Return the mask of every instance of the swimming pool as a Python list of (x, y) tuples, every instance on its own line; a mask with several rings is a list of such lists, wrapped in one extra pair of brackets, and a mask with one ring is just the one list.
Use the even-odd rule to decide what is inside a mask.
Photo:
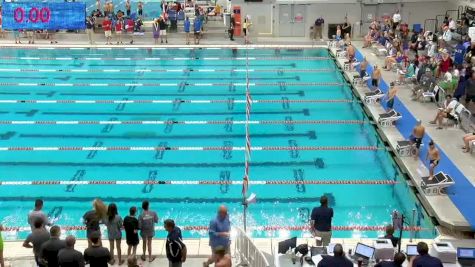
[[(139, 206), (142, 199), (149, 199), (162, 220), (171, 217), (181, 226), (187, 226), (186, 237), (206, 236), (206, 230), (200, 230), (215, 214), (217, 206), (222, 203), (229, 206), (232, 222), (237, 225), (242, 224), (241, 185), (244, 169), (245, 123), (245, 91), (248, 83), (253, 102), (251, 109), (250, 134), (252, 147), (250, 173), (250, 192), (257, 193), (257, 202), (248, 208), (248, 225), (256, 237), (307, 235), (298, 228), (305, 226), (311, 209), (318, 204), (320, 195), (326, 194), (335, 210), (334, 226), (381, 226), (391, 222), (390, 212), (397, 209), (411, 219), (413, 208), (416, 212), (415, 224), (425, 229), (416, 236), (429, 238), (434, 236), (434, 227), (379, 138), (373, 125), (367, 117), (326, 49), (228, 49), (222, 48), (184, 49), (19, 49), (5, 48), (0, 51), (0, 122), (0, 147), (14, 149), (0, 152), (0, 217), (4, 226), (27, 227), (26, 216), (36, 198), (45, 199), (45, 210), (56, 223), (65, 226), (81, 226), (81, 216), (90, 208), (93, 198), (99, 197), (108, 203), (115, 202), (124, 217), (131, 205)], [(334, 237), (376, 237), (381, 231), (335, 231)], [(27, 232), (5, 232), (9, 239), (24, 238)], [(83, 231), (72, 231), (83, 238)]]

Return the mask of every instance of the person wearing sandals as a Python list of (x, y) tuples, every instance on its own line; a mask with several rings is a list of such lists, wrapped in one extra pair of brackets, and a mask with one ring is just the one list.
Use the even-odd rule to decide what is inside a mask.
[(117, 249), (117, 256), (119, 261), (119, 265), (121, 265), (125, 262), (122, 258), (121, 249), (121, 242), (122, 234), (121, 230), (123, 223), (123, 221), (121, 217), (118, 213), (116, 204), (112, 203), (108, 205), (107, 218), (105, 222), (107, 227), (110, 249), (111, 256), (112, 258), (110, 262), (111, 265), (114, 265), (115, 261), (113, 257), (114, 254), (115, 244)]
[(139, 218), (139, 227), (141, 231), (141, 236), (143, 240), (143, 253), (141, 258), (144, 262), (146, 259), (146, 251), (148, 248), (149, 262), (152, 262), (155, 258), (155, 256), (152, 257), (152, 240), (155, 234), (155, 230), (154, 228), (156, 223), (158, 223), (158, 216), (156, 212), (149, 210), (149, 201), (142, 201), (142, 212)]

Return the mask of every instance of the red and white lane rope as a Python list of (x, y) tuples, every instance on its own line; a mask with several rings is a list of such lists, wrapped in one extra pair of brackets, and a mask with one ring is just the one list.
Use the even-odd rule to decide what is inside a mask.
[(160, 73), (173, 72), (223, 72), (227, 73), (234, 72), (272, 72), (295, 73), (309, 73), (330, 72), (334, 72), (337, 70), (328, 68), (316, 69), (248, 69), (250, 70), (242, 69), (198, 69), (194, 70), (188, 69), (126, 69), (32, 69), (10, 68), (0, 68), (0, 72), (5, 72), (9, 73), (14, 72), (30, 72), (49, 73), (53, 72), (68, 73), (137, 73), (156, 72)]
[[(10, 147), (0, 147), (0, 151), (163, 151), (167, 150), (176, 151), (220, 151), (224, 150), (243, 151), (247, 150), (246, 146), (242, 147), (212, 146), (204, 146), (188, 147), (184, 146), (170, 147), (150, 147), (128, 146), (89, 147), (83, 146), (55, 146), (47, 147), (21, 146), (14, 146)], [(385, 148), (374, 146), (301, 146), (297, 147), (283, 146), (255, 146), (248, 148), (252, 151), (289, 151), (293, 150), (306, 151), (371, 151), (383, 149)]]
[(7, 121), (0, 121), (0, 125), (10, 124), (15, 125), (64, 125), (132, 125), (141, 124), (160, 125), (175, 124), (196, 125), (217, 124), (215, 125), (228, 124), (264, 124), (272, 125), (287, 124), (363, 124), (368, 123), (368, 121), (360, 120), (294, 120), (290, 121), (282, 120), (261, 120), (239, 121), (214, 120), (206, 121), (132, 121), (101, 121), (83, 120), (79, 121), (75, 120), (63, 121), (33, 121), (29, 120), (19, 121), (5, 120)]
[[(7, 181), (3, 178), (0, 182), (0, 186), (20, 186), (43, 185), (243, 185), (244, 181), (227, 181), (205, 180), (157, 180), (153, 181), (149, 180), (87, 180), (80, 181), (62, 180), (43, 180), (21, 181)], [(300, 184), (311, 185), (394, 185), (400, 183), (396, 181), (385, 179), (374, 180), (354, 179), (337, 180), (325, 179), (299, 181), (291, 180), (256, 180), (248, 181), (248, 184), (257, 185), (296, 185)]]
[[(13, 82), (0, 82), (0, 86), (16, 86), (25, 87), (38, 86), (61, 87), (109, 87), (113, 86), (120, 87), (126, 86), (147, 87), (174, 87), (179, 86), (179, 83), (63, 83), (37, 82), (33, 83)], [(250, 86), (283, 86), (281, 85), (290, 86), (341, 86), (345, 84), (337, 82), (274, 82), (270, 82), (268, 83), (250, 83)], [(246, 86), (246, 83), (235, 83), (186, 83), (187, 86), (202, 86), (221, 87), (219, 86), (227, 87), (231, 85), (236, 86)]]
[(171, 104), (178, 103), (201, 104), (219, 104), (226, 103), (247, 104), (250, 102), (251, 104), (274, 103), (351, 103), (356, 101), (349, 99), (331, 99), (297, 100), (249, 100), (237, 100), (229, 99), (207, 100), (183, 100), (178, 100), (0, 100), (0, 104), (69, 104)]
[(75, 60), (90, 61), (131, 61), (129, 60), (138, 61), (177, 61), (188, 60), (211, 61), (230, 60), (234, 61), (249, 60), (268, 60), (277, 61), (282, 60), (303, 61), (307, 61), (328, 60), (332, 58), (328, 57), (202, 57), (196, 58), (198, 57), (39, 57), (31, 56), (27, 57), (5, 56), (0, 56), (0, 60), (27, 60), (42, 61), (46, 60), (53, 61), (71, 61)]
[[(310, 227), (306, 225), (284, 226), (272, 226), (249, 226), (248, 229), (254, 231), (263, 231), (267, 232), (284, 230), (291, 231), (309, 231)], [(332, 231), (385, 231), (386, 226), (379, 226), (357, 225), (353, 225), (351, 226), (332, 226)], [(201, 226), (198, 225), (194, 226), (180, 226), (181, 229), (185, 231), (208, 231), (209, 227), (204, 225)], [(14, 227), (4, 226), (4, 231), (11, 232), (30, 232), (32, 228), (28, 227)], [(86, 226), (60, 226), (62, 230), (67, 231), (81, 231), (86, 230)], [(406, 231), (418, 232), (428, 230), (417, 226), (411, 227), (404, 227), (403, 230)], [(155, 230), (160, 231), (164, 231), (164, 228), (156, 225)]]

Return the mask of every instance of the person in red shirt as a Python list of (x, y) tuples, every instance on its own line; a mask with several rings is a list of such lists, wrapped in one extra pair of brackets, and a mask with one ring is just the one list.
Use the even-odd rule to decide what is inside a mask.
[(439, 63), (437, 77), (441, 77), (442, 76), (452, 68), (453, 64), (452, 60), (447, 50), (445, 49), (443, 49), (442, 53), (442, 57)]
[(104, 31), (106, 39), (106, 44), (112, 44), (112, 21), (111, 21), (108, 16), (104, 17), (104, 20), (102, 24), (102, 27)]
[(134, 40), (133, 41), (134, 31), (135, 23), (133, 19), (129, 17), (127, 21), (127, 23), (125, 27), (127, 31), (128, 35), (129, 34), (131, 38), (130, 44), (133, 44)]
[(124, 27), (124, 22), (122, 17), (120, 17), (117, 21), (115, 25), (115, 31), (117, 38), (117, 45), (122, 44), (123, 44), (122, 39), (122, 31)]

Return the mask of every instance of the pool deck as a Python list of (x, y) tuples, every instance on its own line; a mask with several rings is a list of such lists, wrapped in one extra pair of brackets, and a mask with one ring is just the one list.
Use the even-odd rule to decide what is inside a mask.
[[(461, 148), (462, 143), (461, 139), (465, 133), (460, 129), (451, 127), (441, 130), (437, 130), (436, 126), (428, 124), (428, 121), (433, 120), (437, 111), (437, 107), (432, 102), (422, 103), (411, 100), (411, 91), (407, 85), (400, 85), (397, 97), (409, 110), (414, 116), (423, 121), (426, 131), (432, 138), (439, 147), (462, 172), (472, 185), (475, 185), (475, 172), (474, 155), (470, 154), (462, 153)], [(464, 231), (469, 231), (473, 230), (470, 224), (455, 205), (448, 195), (441, 195), (429, 196), (425, 195), (420, 187), (421, 180), (421, 176), (428, 176), (428, 170), (421, 160), (415, 160), (411, 157), (398, 157), (398, 161), (403, 169), (410, 177), (413, 185), (417, 188), (418, 192), (417, 196), (427, 210), (430, 216), (437, 218), (438, 222), (449, 230)], [(396, 150), (397, 142), (405, 139), (396, 127), (380, 127), (378, 128), (397, 156)], [(362, 49), (362, 42), (352, 42), (358, 50), (365, 56), (370, 64), (384, 65), (384, 57), (379, 57), (374, 54), (371, 49)], [(365, 105), (372, 117), (376, 119), (385, 111), (379, 103), (372, 105)], [(397, 73), (390, 71), (382, 71), (382, 77), (387, 83), (397, 80)], [(369, 91), (368, 86), (356, 86), (356, 91), (360, 96)], [(346, 72), (348, 78), (353, 79), (354, 72)], [(346, 60), (342, 59), (337, 60), (342, 67)], [(335, 53), (335, 49), (331, 50)]]
[[(19, 267), (34, 267), (34, 261), (31, 249), (23, 248), (21, 242), (9, 241), (5, 243), (4, 256), (6, 260), (6, 266)], [(184, 241), (187, 246), (188, 252), (188, 257), (183, 267), (193, 267), (202, 266), (202, 262), (210, 255), (210, 251), (207, 237), (200, 239), (185, 239)], [(153, 254), (157, 257), (155, 261), (151, 263), (145, 262), (140, 266), (147, 267), (159, 267), (166, 266), (167, 261), (164, 248), (165, 240), (159, 239), (153, 241), (152, 245), (153, 249)], [(254, 241), (257, 247), (266, 255), (269, 260), (270, 266), (273, 266), (273, 256), (272, 252), (277, 243), (284, 239), (262, 238), (256, 238)], [(335, 243), (341, 243), (345, 249), (354, 248), (358, 242), (372, 244), (373, 239), (331, 239)], [(457, 240), (440, 238), (436, 241), (450, 241), (454, 246), (475, 247), (475, 240)], [(424, 241), (430, 245), (434, 240), (413, 239), (411, 243), (409, 239), (403, 239), (402, 244), (403, 250), (407, 244), (415, 244), (420, 241)], [(87, 248), (87, 244), (86, 240), (78, 240), (75, 247), (78, 251), (83, 251)], [(296, 244), (308, 244), (310, 245), (314, 243), (314, 239), (299, 238)], [(238, 261), (234, 256), (234, 248), (232, 244), (233, 262), (237, 265)], [(106, 248), (109, 245), (107, 240), (103, 240), (103, 244)], [(125, 252), (126, 246), (122, 242), (122, 252)], [(138, 255), (141, 255), (141, 243), (138, 248)], [(119, 266), (117, 263), (113, 266)], [(120, 266), (126, 266), (125, 264)]]

